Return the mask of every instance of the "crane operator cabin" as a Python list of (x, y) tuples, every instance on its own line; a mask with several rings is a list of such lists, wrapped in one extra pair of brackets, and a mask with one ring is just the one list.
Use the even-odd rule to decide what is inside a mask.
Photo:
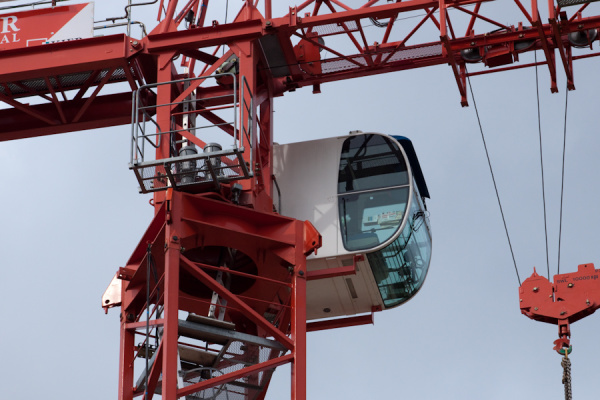
[(383, 310), (399, 306), (417, 293), (426, 278), (431, 256), (431, 232), (424, 199), (430, 196), (411, 141), (405, 137), (357, 132), (345, 136), (274, 146), (274, 175), (279, 187), (274, 200), (281, 214), (312, 223), (322, 235), (323, 244), (318, 253), (307, 258), (307, 269), (311, 271), (355, 265), (356, 275), (309, 281), (307, 289), (307, 319), (316, 319), (370, 312), (375, 309)]

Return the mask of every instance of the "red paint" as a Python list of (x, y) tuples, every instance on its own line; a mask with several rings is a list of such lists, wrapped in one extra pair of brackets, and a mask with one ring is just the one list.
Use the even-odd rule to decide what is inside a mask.
[(559, 329), (559, 338), (555, 343), (555, 351), (569, 346), (570, 324), (579, 320), (595, 312), (600, 306), (600, 270), (596, 270), (593, 264), (583, 264), (578, 266), (577, 272), (567, 273), (554, 276), (554, 283), (534, 272), (531, 276), (524, 281), (519, 289), (520, 308), (522, 313), (532, 319), (558, 325)]
[[(6, 11), (0, 15), (0, 50), (5, 50), (28, 47), (43, 45), (49, 42), (75, 40), (93, 37), (93, 5), (89, 3), (78, 4), (48, 8), (40, 8), (31, 10), (14, 12)], [(85, 15), (80, 14), (88, 4), (92, 9), (87, 9)], [(69, 32), (59, 33), (63, 28)], [(61, 39), (56, 38), (58, 32)]]
[[(556, 64), (554, 55), (557, 51), (572, 89), (572, 59), (570, 48), (566, 34), (581, 29), (600, 29), (600, 15), (557, 22), (551, 9), (549, 24), (541, 23), (535, 0), (529, 13), (517, 0), (517, 5), (532, 28), (514, 28), (482, 15), (479, 0), (418, 0), (389, 3), (363, 0), (363, 7), (352, 8), (336, 0), (342, 11), (336, 12), (314, 0), (307, 0), (284, 16), (272, 18), (270, 0), (264, 2), (266, 21), (248, 0), (232, 23), (203, 26), (208, 1), (187, 0), (182, 9), (199, 11), (198, 25), (186, 29), (178, 28), (186, 13), (175, 14), (178, 2), (160, 0), (159, 25), (141, 41), (120, 34), (31, 47), (21, 47), (32, 32), (44, 39), (69, 19), (61, 10), (75, 10), (84, 5), (48, 8), (0, 16), (2, 62), (0, 66), (0, 100), (12, 108), (0, 110), (0, 141), (131, 123), (131, 92), (145, 82), (168, 82), (188, 76), (177, 70), (174, 61), (180, 55), (193, 58), (189, 65), (206, 62), (202, 75), (212, 75), (230, 55), (239, 58), (239, 76), (248, 80), (243, 100), (252, 108), (240, 121), (239, 129), (256, 134), (242, 154), (254, 176), (244, 182), (238, 205), (231, 203), (232, 184), (223, 184), (212, 193), (190, 194), (172, 191), (157, 193), (153, 199), (155, 217), (121, 273), (122, 285), (119, 400), (130, 400), (144, 391), (135, 387), (133, 364), (138, 351), (135, 330), (144, 330), (143, 316), (151, 296), (152, 326), (163, 324), (163, 333), (149, 377), (149, 400), (160, 383), (164, 400), (174, 400), (201, 388), (213, 386), (292, 362), (292, 399), (306, 400), (306, 331), (372, 323), (372, 315), (306, 325), (306, 280), (355, 273), (354, 266), (325, 271), (306, 271), (306, 256), (321, 246), (321, 237), (310, 223), (283, 217), (273, 211), (272, 159), (273, 131), (273, 99), (299, 87), (313, 86), (317, 92), (323, 83), (449, 63), (459, 89), (462, 105), (466, 105), (466, 67), (460, 50), (477, 49), (489, 66), (500, 66), (519, 59), (514, 44), (520, 41), (535, 41), (526, 51), (542, 50), (551, 75), (551, 89), (556, 90)], [(213, 290), (227, 301), (225, 320), (234, 324), (239, 332), (275, 339), (291, 352), (286, 354), (184, 389), (177, 387), (178, 313), (184, 311), (207, 316)], [(575, 273), (556, 275), (554, 285), (536, 274), (522, 283), (521, 311), (530, 318), (559, 325), (558, 348), (568, 346), (569, 324), (595, 311), (600, 303), (600, 284), (593, 266), (589, 265)], [(215, 270), (225, 267), (192, 260), (190, 250), (205, 251), (211, 247), (233, 248), (245, 254), (257, 271), (230, 274), (232, 278), (251, 283), (236, 292), (215, 280)], [(161, 85), (144, 104), (179, 103), (198, 87), (194, 84), (184, 90), (180, 84)], [(198, 98), (219, 96), (202, 104), (206, 108), (232, 106), (234, 88), (220, 83), (197, 90)], [(274, 51), (290, 71), (275, 77), (258, 40), (270, 34)], [(379, 43), (366, 43), (362, 23), (370, 18), (390, 22)], [(161, 126), (180, 123), (183, 113), (175, 105), (157, 109), (156, 119)], [(431, 22), (439, 31), (440, 41), (416, 42), (417, 33)], [(475, 35), (472, 29), (477, 19), (505, 28), (500, 31)], [(146, 282), (147, 250), (149, 243), (158, 277)], [(69, 88), (54, 84), (57, 78), (88, 73)], [(455, 37), (460, 30), (450, 11), (467, 15), (465, 36)], [(129, 83), (124, 93), (106, 94), (105, 88), (116, 81)], [(338, 35), (354, 44), (349, 51), (338, 49), (330, 36)], [(228, 47), (220, 59), (207, 53), (211, 45)], [(170, 143), (163, 141), (156, 152), (161, 157), (170, 157)], [(213, 123), (219, 122), (212, 110), (206, 109), (197, 116)], [(393, 36), (394, 20), (402, 20), (402, 29), (409, 34)], [(404, 18), (407, 12), (424, 14), (412, 24)], [(46, 99), (46, 104), (29, 104), (28, 97)], [(124, 76), (109, 80), (108, 73), (121, 70)], [(317, 46), (320, 29), (326, 43)], [(176, 139), (192, 138), (189, 133), (182, 132)], [(320, 49), (326, 49), (327, 59), (321, 59)], [(157, 318), (157, 304), (165, 309)], [(30, 79), (40, 83), (33, 86), (25, 85)], [(192, 290), (186, 286), (186, 280), (193, 280)], [(231, 125), (221, 129), (233, 134)], [(474, 13), (464, 7), (475, 4)], [(439, 22), (434, 16), (441, 9)]]

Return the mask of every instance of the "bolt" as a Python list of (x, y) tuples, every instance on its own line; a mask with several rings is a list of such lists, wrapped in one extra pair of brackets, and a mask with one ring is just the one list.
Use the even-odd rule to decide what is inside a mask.
[(520, 302), (523, 302), (523, 299), (520, 299)]
[(573, 283), (569, 283), (568, 286), (570, 288), (572, 288), (574, 286)]
[(138, 46), (139, 42), (137, 40), (132, 42), (133, 46)]
[(565, 315), (566, 313), (566, 311), (562, 311), (561, 310), (560, 315)]
[(133, 313), (128, 313), (126, 317), (126, 320), (129, 322), (133, 322), (135, 319), (135, 317)]
[(300, 276), (304, 276), (304, 271), (302, 270), (300, 270), (299, 273)]
[(110, 302), (109, 298), (108, 300), (107, 298), (105, 301), (105, 304), (109, 304)]
[(175, 243), (177, 241), (180, 239), (176, 236), (173, 236), (172, 239)]
[(578, 29), (583, 29), (584, 25), (583, 24), (579, 24), (578, 27)]
[(537, 311), (538, 311), (539, 308), (538, 307), (534, 307), (534, 310)]
[(520, 35), (519, 33), (519, 38), (523, 38), (524, 36), (524, 35), (522, 32)]
[(272, 26), (272, 22), (270, 21), (266, 21), (266, 26)]
[(586, 304), (589, 305), (590, 305), (590, 300), (588, 299), (586, 299)]
[(539, 290), (539, 288), (538, 287), (534, 287), (533, 290), (533, 292), (538, 292)]

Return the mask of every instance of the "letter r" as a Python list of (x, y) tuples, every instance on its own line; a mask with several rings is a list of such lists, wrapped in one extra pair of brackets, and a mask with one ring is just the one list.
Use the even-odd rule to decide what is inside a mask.
[(15, 23), (17, 22), (17, 17), (15, 16), (9, 16), (5, 17), (0, 17), (1, 20), (2, 18), (2, 29), (1, 33), (8, 33), (9, 29), (15, 32), (19, 31), (20, 29), (16, 27)]

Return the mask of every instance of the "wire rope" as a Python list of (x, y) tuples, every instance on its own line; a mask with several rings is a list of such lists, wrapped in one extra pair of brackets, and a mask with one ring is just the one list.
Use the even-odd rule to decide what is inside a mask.
[(147, 247), (147, 254), (146, 277), (146, 325), (145, 352), (145, 392), (144, 399), (148, 398), (148, 392), (149, 374), (150, 368), (149, 364), (150, 356), (150, 347), (149, 343), (150, 331), (149, 320), (150, 322), (150, 286), (151, 254), (151, 244), (149, 243)]
[(543, 157), (542, 134), (541, 123), (540, 108), (539, 84), (539, 80), (537, 60), (537, 51), (538, 50), (534, 51), (535, 63), (536, 88), (537, 106), (538, 128), (540, 152), (541, 179), (542, 189), (543, 208), (544, 222), (545, 242), (545, 246), (547, 266), (547, 272), (548, 280), (550, 280), (549, 255), (548, 237), (547, 224), (547, 213), (546, 208), (545, 187), (544, 168)]
[(561, 189), (560, 212), (559, 232), (558, 249), (557, 274), (560, 274), (560, 266), (561, 244), (562, 231), (563, 209), (564, 188), (565, 174), (565, 163), (566, 145), (567, 123), (568, 101), (568, 93), (569, 91), (567, 87), (565, 90), (565, 111), (564, 118), (563, 141), (562, 169)]
[[(225, 17), (224, 24), (227, 24), (228, 16), (229, 0), (226, 0), (225, 9)], [(222, 55), (224, 55), (225, 51), (225, 46), (222, 46), (221, 50)]]
[(470, 91), (481, 135), (482, 140), (486, 155), (497, 199), (503, 223), (507, 239), (519, 284), (521, 287), (521, 282), (512, 245), (510, 239), (509, 233), (507, 227), (506, 221), (500, 199), (499, 192), (496, 182), (486, 142), (478, 110), (471, 83), (470, 78), (467, 70), (467, 78)]

